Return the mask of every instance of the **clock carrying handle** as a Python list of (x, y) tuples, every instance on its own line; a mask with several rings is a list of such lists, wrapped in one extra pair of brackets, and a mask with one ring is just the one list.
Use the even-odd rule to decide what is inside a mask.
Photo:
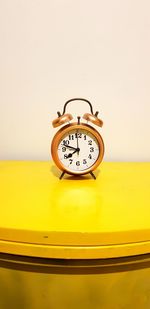
[[(69, 100), (65, 103), (63, 111), (63, 116), (66, 112), (66, 108), (67, 106), (70, 102), (78, 100), (83, 101), (89, 104), (92, 116), (94, 113), (93, 112), (93, 108), (91, 103), (89, 103), (91, 102), (86, 99), (80, 98), (74, 98)], [(98, 113), (97, 111), (95, 115), (96, 115), (97, 117)]]

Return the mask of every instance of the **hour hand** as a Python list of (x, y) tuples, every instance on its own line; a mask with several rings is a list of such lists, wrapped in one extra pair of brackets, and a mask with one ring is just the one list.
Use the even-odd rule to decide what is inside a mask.
[(71, 158), (73, 154), (77, 152), (78, 150), (77, 149), (73, 152), (68, 154), (67, 158)]

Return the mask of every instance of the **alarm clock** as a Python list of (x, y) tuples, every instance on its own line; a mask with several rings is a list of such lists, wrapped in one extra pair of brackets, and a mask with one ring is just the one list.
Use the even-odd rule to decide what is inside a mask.
[[(91, 102), (86, 99), (80, 98), (74, 98), (69, 100), (64, 104), (63, 113), (57, 112), (58, 117), (52, 122), (54, 128), (62, 126), (59, 130), (55, 135), (52, 141), (51, 147), (51, 151), (52, 157), (54, 161), (57, 166), (62, 172), (60, 179), (62, 179), (65, 173), (76, 176), (83, 175), (90, 173), (95, 180), (96, 178), (93, 172), (99, 165), (103, 159), (104, 153), (104, 143), (102, 138), (99, 132), (92, 126), (88, 124), (91, 123), (97, 126), (102, 127), (104, 121), (98, 118), (98, 111), (94, 114), (93, 109)], [(76, 122), (70, 122), (73, 120), (73, 116), (66, 112), (67, 105), (72, 102), (77, 100), (83, 101), (89, 104), (90, 109), (90, 113), (85, 113), (82, 118), (87, 122), (81, 122), (81, 118), (79, 115)]]

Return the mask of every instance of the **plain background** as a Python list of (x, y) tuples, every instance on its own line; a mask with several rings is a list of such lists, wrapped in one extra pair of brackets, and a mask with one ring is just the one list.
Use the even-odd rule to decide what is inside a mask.
[[(51, 122), (56, 116), (57, 110), (62, 110), (64, 102), (73, 97), (81, 97), (91, 100), (95, 110), (100, 110), (100, 117), (104, 122), (104, 126), (100, 131), (104, 139), (106, 151), (105, 156), (105, 161), (148, 161), (150, 157), (150, 140), (149, 136), (150, 130), (150, 0), (140, 0), (108, 0), (104, 1), (96, 0), (45, 0), (41, 1), (35, 0), (0, 0), (0, 159), (23, 160), (49, 160), (50, 152), (50, 145), (53, 135), (57, 130), (52, 128)], [(81, 102), (75, 102), (67, 110), (76, 116), (88, 112), (88, 105)]]

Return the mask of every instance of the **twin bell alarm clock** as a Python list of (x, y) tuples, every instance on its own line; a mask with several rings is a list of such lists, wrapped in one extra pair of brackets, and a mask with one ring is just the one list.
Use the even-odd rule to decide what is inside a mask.
[[(52, 157), (54, 161), (57, 166), (62, 172), (60, 178), (61, 180), (65, 173), (76, 176), (83, 175), (90, 173), (95, 180), (96, 178), (93, 171), (98, 167), (102, 160), (104, 155), (104, 143), (102, 138), (100, 134), (94, 127), (90, 125), (91, 123), (97, 126), (102, 127), (104, 121), (98, 118), (98, 111), (94, 114), (92, 104), (88, 100), (81, 98), (74, 98), (67, 101), (64, 106), (63, 113), (57, 112), (58, 116), (52, 123), (54, 128), (62, 126), (59, 130), (55, 135), (52, 141), (51, 147), (51, 151)], [(66, 109), (68, 104), (77, 100), (83, 101), (88, 104), (90, 109), (90, 113), (85, 113), (82, 118), (86, 121), (81, 123), (81, 118), (79, 115), (76, 122), (72, 122), (73, 117), (70, 113), (66, 113)]]

